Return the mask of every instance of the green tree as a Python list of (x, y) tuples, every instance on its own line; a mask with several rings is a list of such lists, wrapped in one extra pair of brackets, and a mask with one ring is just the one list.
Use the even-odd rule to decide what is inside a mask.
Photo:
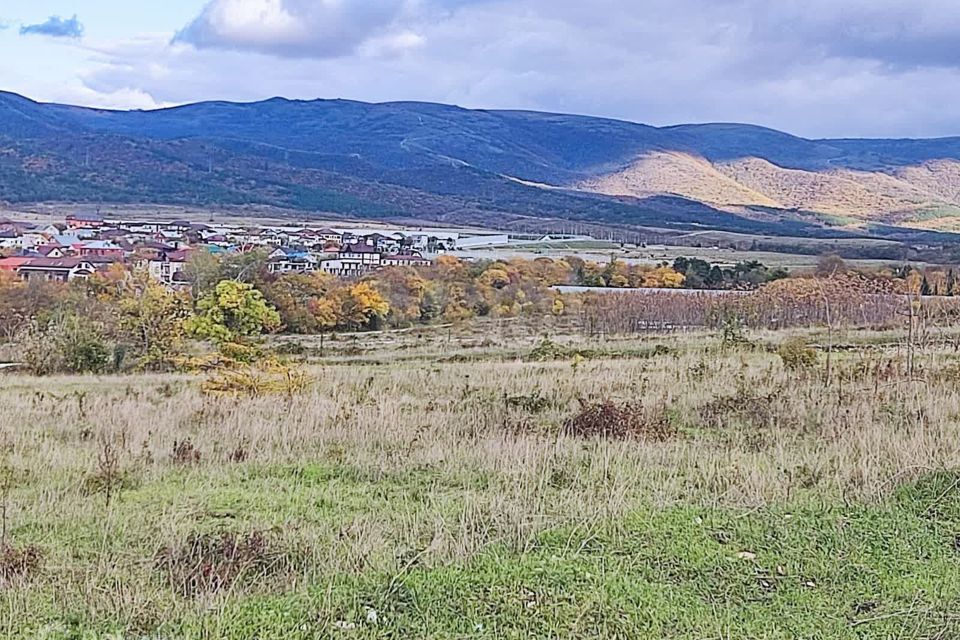
[(186, 322), (186, 327), (190, 334), (198, 338), (210, 340), (221, 345), (227, 343), (240, 343), (267, 332), (275, 331), (281, 327), (281, 319), (279, 313), (265, 301), (263, 295), (251, 285), (230, 280), (219, 282), (214, 290), (199, 300), (197, 304), (197, 314)]

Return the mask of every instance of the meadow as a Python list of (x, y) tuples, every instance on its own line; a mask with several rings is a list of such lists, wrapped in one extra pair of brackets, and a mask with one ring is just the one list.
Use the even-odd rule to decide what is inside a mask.
[(292, 639), (345, 638), (951, 638), (960, 636), (960, 368), (950, 335), (915, 346), (903, 330), (832, 332), (828, 375), (824, 330), (745, 331), (734, 340), (721, 331), (583, 337), (566, 320), (502, 321), (328, 338), (283, 338), (283, 352), (297, 352), (311, 382), (297, 393), (212, 396), (201, 391), (202, 376), (185, 374), (51, 377), (0, 376), (2, 543), (0, 557), (0, 638)]

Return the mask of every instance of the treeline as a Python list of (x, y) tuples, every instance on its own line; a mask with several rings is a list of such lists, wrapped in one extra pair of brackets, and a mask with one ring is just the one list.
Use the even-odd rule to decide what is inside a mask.
[(725, 268), (700, 259), (692, 259), (681, 257), (675, 260), (672, 268), (684, 276), (684, 287), (690, 289), (725, 289), (744, 290), (755, 289), (764, 284), (786, 278), (789, 274), (785, 268), (770, 268), (758, 261), (742, 261), (731, 267)]
[(574, 267), (564, 261), (545, 260), (468, 263), (442, 256), (432, 267), (391, 267), (358, 279), (338, 279), (322, 273), (270, 275), (264, 254), (256, 252), (219, 257), (198, 251), (185, 266), (188, 286), (174, 290), (151, 280), (148, 275), (118, 265), (89, 279), (71, 282), (23, 281), (9, 273), (0, 273), (0, 359), (19, 361), (35, 374), (103, 372), (130, 370), (165, 370), (183, 367), (196, 341), (212, 343), (221, 357), (242, 361), (257, 357), (257, 337), (265, 333), (284, 332), (304, 334), (406, 327), (418, 324), (462, 322), (474, 317), (513, 317), (525, 314), (562, 315), (567, 311), (562, 297), (550, 287), (557, 282), (568, 282)]
[(723, 267), (700, 259), (680, 257), (672, 264), (665, 262), (653, 266), (644, 264), (630, 264), (613, 258), (607, 263), (587, 262), (575, 257), (566, 257), (565, 261), (572, 269), (569, 284), (587, 287), (631, 288), (647, 288), (728, 289), (749, 290), (769, 282), (787, 277), (789, 272), (781, 268), (770, 268), (757, 261), (741, 262), (731, 267)]
[(695, 328), (712, 328), (735, 332), (742, 328), (776, 330), (800, 327), (855, 327), (881, 329), (912, 326), (916, 332), (928, 332), (933, 327), (960, 323), (960, 300), (952, 297), (926, 296), (925, 289), (933, 278), (917, 270), (903, 271), (896, 275), (887, 270), (869, 273), (840, 270), (775, 280), (752, 291), (658, 291), (647, 293), (628, 292), (610, 295), (593, 295), (579, 307), (579, 326), (587, 334), (625, 334)]
[[(822, 260), (816, 278), (785, 278), (783, 273), (752, 262), (722, 270), (695, 260), (679, 260), (673, 265), (644, 266), (619, 263), (595, 264), (575, 258), (468, 262), (444, 256), (428, 267), (392, 267), (355, 279), (338, 279), (322, 273), (271, 275), (263, 251), (219, 256), (197, 251), (185, 266), (186, 286), (174, 290), (151, 280), (147, 274), (118, 265), (87, 280), (67, 282), (23, 281), (11, 273), (0, 272), (0, 360), (16, 360), (36, 374), (183, 369), (198, 354), (212, 354), (229, 361), (253, 361), (260, 352), (258, 337), (266, 333), (286, 332), (300, 334), (404, 328), (422, 324), (464, 322), (476, 317), (573, 316), (589, 332), (625, 332), (663, 328), (716, 325), (734, 316), (746, 326), (775, 328), (822, 323), (837, 318), (868, 325), (884, 325), (903, 315), (903, 294), (959, 290), (950, 269), (894, 269), (865, 274), (851, 271), (836, 257)], [(592, 284), (599, 286), (660, 288), (662, 293), (628, 296), (606, 295), (585, 304), (583, 296), (561, 296), (554, 284)], [(752, 290), (747, 292), (669, 292), (685, 286)], [(215, 348), (196, 348), (197, 343), (212, 344)]]

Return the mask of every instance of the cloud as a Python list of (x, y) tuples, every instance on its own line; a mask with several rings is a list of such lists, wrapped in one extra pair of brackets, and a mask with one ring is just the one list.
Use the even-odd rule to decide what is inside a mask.
[(171, 41), (170, 34), (91, 48), (82, 79), (89, 91), (109, 102), (132, 96), (136, 105), (146, 104), (143, 95), (161, 105), (209, 99), (254, 100), (279, 95), (294, 98), (348, 98), (372, 101), (429, 100), (482, 108), (518, 108), (593, 114), (661, 125), (708, 121), (741, 121), (769, 126), (808, 136), (903, 136), (960, 134), (960, 112), (942, 107), (960, 102), (960, 35), (960, 3), (948, 0), (776, 0), (455, 0), (214, 0)]
[(84, 28), (77, 15), (75, 15), (67, 20), (55, 15), (48, 18), (45, 22), (31, 25), (23, 25), (20, 29), (20, 35), (43, 35), (52, 37), (78, 39), (83, 36)]
[(382, 36), (385, 29), (400, 15), (407, 3), (402, 0), (213, 0), (208, 3), (199, 16), (176, 35), (175, 42), (188, 43), (202, 49), (207, 48), (257, 52), (295, 58), (327, 58), (350, 54), (371, 38)]
[(765, 48), (778, 41), (781, 46), (807, 47), (808, 54), (875, 61), (894, 69), (929, 66), (950, 67), (960, 65), (960, 50), (955, 46), (960, 33), (960, 6), (950, 0), (924, 0), (908, 3), (897, 0), (811, 0), (801, 3), (795, 0), (785, 0), (774, 8), (753, 2), (751, 8), (756, 14), (754, 33)]

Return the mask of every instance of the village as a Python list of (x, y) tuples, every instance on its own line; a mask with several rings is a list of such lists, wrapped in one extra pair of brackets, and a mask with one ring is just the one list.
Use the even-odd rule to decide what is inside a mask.
[(156, 280), (172, 287), (186, 286), (184, 269), (191, 255), (200, 252), (221, 255), (259, 250), (268, 251), (267, 268), (273, 274), (321, 272), (338, 277), (355, 277), (390, 266), (429, 266), (437, 256), (456, 250), (458, 242), (470, 243), (453, 232), (405, 231), (308, 227), (274, 227), (177, 220), (167, 222), (110, 220), (98, 214), (79, 213), (69, 215), (61, 222), (42, 224), (0, 219), (0, 271), (13, 272), (25, 280), (71, 281), (78, 278), (87, 278), (116, 264), (146, 271)]

